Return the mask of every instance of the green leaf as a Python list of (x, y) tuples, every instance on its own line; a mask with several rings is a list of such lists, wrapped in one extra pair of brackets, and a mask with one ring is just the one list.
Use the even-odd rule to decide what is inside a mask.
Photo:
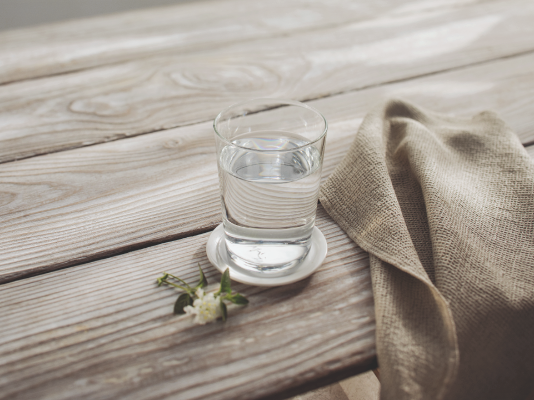
[(223, 322), (224, 321), (226, 321), (227, 317), (227, 308), (225, 303), (221, 300), (220, 301), (220, 305), (222, 317)]
[(222, 292), (230, 294), (231, 292), (231, 286), (230, 273), (228, 267), (223, 274), (221, 279), (220, 290)]
[(242, 305), (248, 304), (250, 302), (245, 297), (238, 293), (235, 293), (235, 294), (227, 296), (225, 298), (235, 304)]
[(174, 313), (177, 314), (185, 314), (184, 308), (189, 305), (193, 305), (193, 300), (191, 296), (187, 293), (182, 293), (178, 298), (174, 306)]
[(200, 263), (198, 263), (199, 270), (200, 274), (200, 278), (199, 282), (196, 286), (196, 288), (202, 288), (207, 286), (208, 284), (207, 280), (205, 277), (200, 265)]

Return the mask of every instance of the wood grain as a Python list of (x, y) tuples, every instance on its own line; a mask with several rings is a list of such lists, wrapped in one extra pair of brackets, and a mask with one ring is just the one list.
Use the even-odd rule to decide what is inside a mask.
[(0, 86), (0, 163), (114, 140), (213, 119), (220, 110), (238, 100), (255, 97), (279, 97), (306, 100), (413, 77), (534, 50), (534, 2), (521, 0), (498, 0), (452, 8), (434, 8), (394, 9), (382, 17), (325, 30), (235, 44), (200, 53), (162, 56), (92, 69), (75, 73)]
[[(221, 221), (213, 134), (210, 122), (80, 149), (4, 164), (0, 168), (0, 282), (6, 282), (36, 274), (86, 262), (131, 250), (211, 230)], [(362, 119), (374, 104), (390, 97), (401, 97), (434, 110), (458, 115), (469, 116), (487, 109), (492, 109), (500, 113), (525, 144), (534, 139), (534, 104), (531, 100), (534, 95), (534, 55), (526, 55), (400, 83), (387, 85), (310, 102), (325, 115), (329, 123), (323, 178), (327, 177), (343, 157)]]
[[(225, 44), (319, 29), (351, 22), (371, 19), (399, 8), (403, 2), (396, 0), (368, 2), (356, 2), (348, 0), (324, 1), (286, 0), (270, 0), (266, 2), (253, 2), (246, 0), (227, 0), (222, 1), (204, 1), (151, 9), (146, 9), (99, 17), (65, 22), (0, 33), (0, 84), (22, 79), (34, 78), (150, 56), (165, 53), (180, 54), (218, 47)], [(427, 6), (426, 9), (453, 9), (473, 2), (462, 0), (449, 5), (445, 3)]]
[(319, 208), (317, 224), (328, 240), (329, 253), (325, 262), (313, 276), (296, 284), (269, 289), (234, 284), (234, 289), (248, 296), (251, 303), (246, 307), (231, 307), (229, 320), (203, 326), (194, 325), (189, 317), (172, 315), (172, 307), (177, 295), (176, 290), (156, 287), (155, 280), (164, 270), (196, 282), (197, 262), (202, 263), (212, 289), (221, 276), (208, 262), (205, 253), (207, 233), (84, 265), (3, 285), (0, 300), (0, 399), (171, 399), (232, 399), (281, 398), (280, 393), (288, 395), (347, 377), (375, 366), (374, 311), (367, 255)]

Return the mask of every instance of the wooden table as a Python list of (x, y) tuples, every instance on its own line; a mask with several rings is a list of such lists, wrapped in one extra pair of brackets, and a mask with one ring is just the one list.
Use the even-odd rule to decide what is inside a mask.
[(257, 97), (277, 97), (304, 100), (324, 113), (330, 124), (323, 178), (327, 177), (344, 155), (365, 113), (385, 98), (397, 96), (438, 111), (467, 116), (489, 108), (501, 114), (525, 146), (534, 145), (534, 3), (526, 0), (395, 1), (222, 0), (207, 1), (0, 33), (0, 283), (0, 399), (281, 399), (376, 367), (373, 302), (367, 255), (357, 247), (319, 206), (317, 224), (327, 237), (330, 255), (315, 275), (297, 284), (272, 289), (235, 285), (252, 302), (245, 308), (230, 308), (230, 320), (202, 326), (193, 325), (190, 319), (171, 314), (177, 291), (155, 287), (155, 278), (164, 270), (194, 281), (199, 261), (214, 288), (220, 276), (207, 260), (204, 247), (210, 232), (221, 222), (212, 121), (219, 110), (239, 100)]

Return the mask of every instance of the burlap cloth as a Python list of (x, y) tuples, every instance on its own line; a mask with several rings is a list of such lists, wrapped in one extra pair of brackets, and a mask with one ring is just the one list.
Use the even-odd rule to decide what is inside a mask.
[(411, 399), (525, 399), (534, 387), (534, 165), (515, 134), (491, 112), (485, 112), (468, 119), (453, 118), (424, 110), (402, 101), (394, 100), (368, 115), (363, 122), (347, 155), (321, 189), (320, 201), (330, 215), (356, 243), (369, 253), (372, 282), (375, 301), (377, 348), (381, 382), (381, 399)]

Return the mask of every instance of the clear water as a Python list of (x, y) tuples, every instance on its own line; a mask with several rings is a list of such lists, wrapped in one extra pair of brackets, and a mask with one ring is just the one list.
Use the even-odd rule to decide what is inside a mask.
[(272, 276), (287, 273), (305, 257), (310, 248), (312, 231), (314, 225), (321, 172), (321, 154), (313, 145), (290, 152), (278, 153), (262, 153), (252, 150), (291, 150), (307, 144), (305, 139), (295, 134), (279, 132), (257, 132), (236, 137), (232, 143), (247, 149), (228, 145), (221, 152), (219, 163), (224, 227), (226, 235), (226, 245), (230, 255), (236, 264), (253, 273)]

